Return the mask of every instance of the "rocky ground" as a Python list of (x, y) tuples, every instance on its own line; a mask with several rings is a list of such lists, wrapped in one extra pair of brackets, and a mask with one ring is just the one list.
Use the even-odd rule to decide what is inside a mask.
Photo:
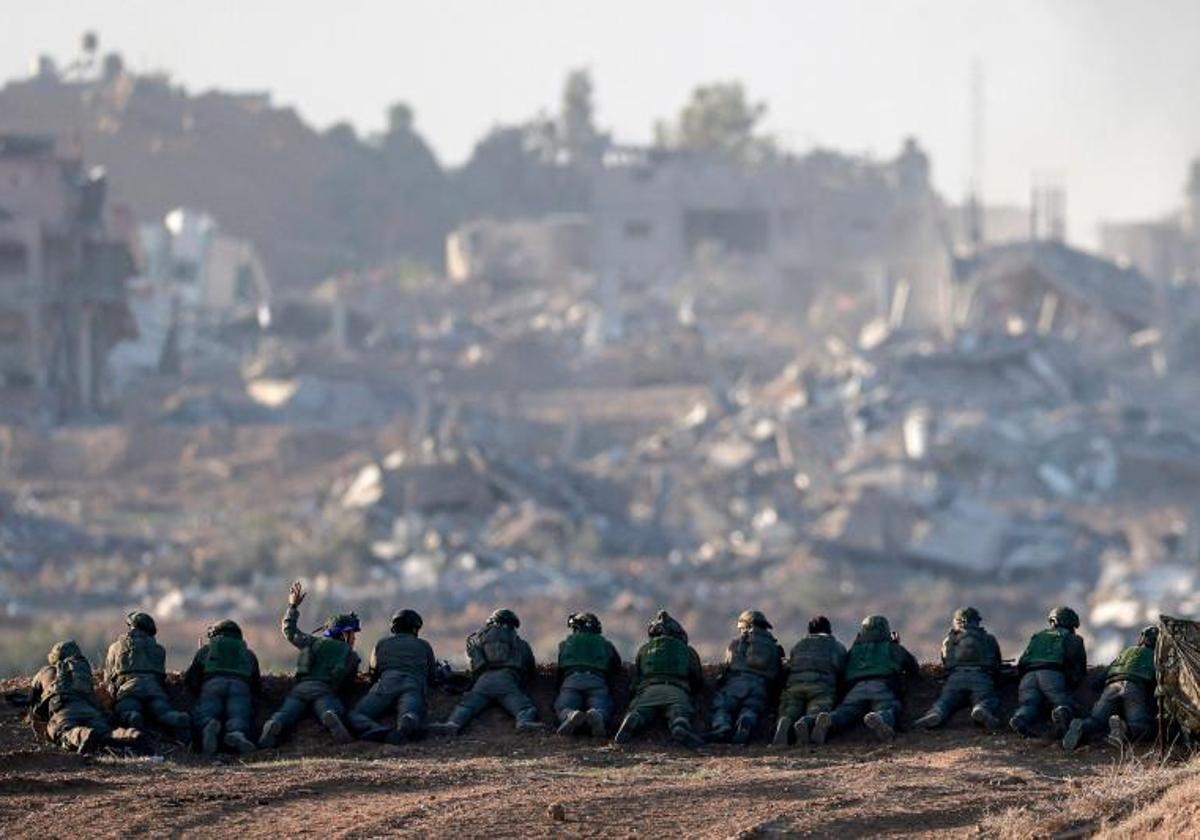
[[(1092, 836), (1098, 833), (1186, 835), (1191, 805), (1162, 809), (1172, 797), (1185, 804), (1197, 773), (1188, 765), (1159, 765), (1150, 750), (1122, 756), (1100, 745), (1068, 755), (1050, 740), (1024, 740), (1010, 733), (984, 735), (963, 720), (938, 733), (904, 733), (890, 746), (854, 732), (821, 748), (709, 747), (693, 753), (669, 744), (658, 732), (626, 749), (545, 734), (519, 737), (498, 712), (488, 712), (464, 735), (454, 740), (428, 739), (396, 748), (363, 743), (334, 748), (313, 722), (306, 722), (283, 747), (243, 760), (228, 755), (211, 760), (168, 748), (155, 758), (78, 757), (43, 745), (17, 709), (6, 703), (0, 711), (0, 833), (7, 837), (74, 835), (271, 836), (618, 836), (758, 837), (789, 836)], [(937, 687), (928, 670), (910, 697), (910, 710), (922, 709)], [(534, 697), (546, 712), (553, 687), (545, 676), (534, 687)], [(455, 697), (435, 691), (434, 717), (445, 715)], [(286, 688), (286, 680), (272, 679), (264, 707)], [(1011, 707), (1012, 686), (1006, 686), (1007, 707)], [(6, 693), (21, 686), (9, 680)]]

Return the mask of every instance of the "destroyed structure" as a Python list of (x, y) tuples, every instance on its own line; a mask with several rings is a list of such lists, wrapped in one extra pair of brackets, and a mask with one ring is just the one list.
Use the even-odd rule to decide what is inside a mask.
[(1101, 251), (1110, 258), (1120, 263), (1133, 266), (1162, 287), (1200, 283), (1200, 159), (1192, 161), (1185, 189), (1186, 206), (1161, 219), (1142, 221), (1108, 223), (1101, 226)]
[(107, 359), (114, 344), (135, 334), (128, 306), (125, 282), (136, 271), (127, 242), (108, 234), (105, 217), (106, 181), (102, 170), (86, 171), (79, 153), (59, 148), (52, 137), (10, 134), (0, 135), (0, 345), (5, 413), (47, 410), (55, 417), (103, 409), (108, 397)]

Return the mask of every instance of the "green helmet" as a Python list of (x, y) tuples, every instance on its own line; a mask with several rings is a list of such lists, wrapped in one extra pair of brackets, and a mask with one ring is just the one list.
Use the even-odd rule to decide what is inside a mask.
[(969, 606), (961, 608), (954, 613), (953, 620), (956, 625), (971, 626), (977, 626), (982, 622), (982, 616), (975, 607)]
[(131, 629), (137, 629), (151, 636), (155, 636), (157, 631), (156, 625), (152, 616), (147, 613), (139, 611), (135, 611), (129, 613), (126, 617), (126, 624)]
[(1077, 629), (1080, 625), (1080, 621), (1076, 612), (1071, 608), (1064, 606), (1058, 606), (1051, 610), (1048, 616), (1048, 622), (1054, 626), (1070, 629)]
[(884, 641), (889, 639), (891, 631), (889, 621), (885, 616), (879, 615), (870, 615), (863, 619), (860, 629), (859, 637), (866, 641)]
[(357, 633), (361, 631), (361, 623), (355, 612), (336, 614), (329, 617), (325, 623), (323, 635), (327, 638), (338, 638), (350, 633)]
[(510, 609), (502, 608), (494, 611), (488, 619), (488, 624), (493, 625), (506, 625), (515, 628), (519, 628), (520, 621), (517, 615)]
[(1154, 625), (1150, 625), (1143, 628), (1140, 632), (1138, 640), (1139, 645), (1154, 649), (1156, 646), (1159, 635), (1159, 628)]
[(574, 613), (569, 616), (567, 622), (569, 628), (576, 632), (582, 632), (598, 634), (602, 632), (602, 626), (600, 620), (595, 614), (588, 612)]
[(648, 636), (652, 638), (660, 636), (671, 636), (687, 642), (688, 638), (686, 631), (666, 610), (660, 610), (647, 626)]
[(411, 609), (403, 609), (392, 615), (390, 627), (392, 633), (411, 633), (416, 635), (423, 625), (423, 620), (419, 613)]
[(50, 664), (55, 665), (65, 660), (81, 657), (82, 653), (77, 643), (73, 640), (65, 640), (54, 645), (51, 649), (48, 656), (48, 660)]
[(226, 636), (240, 639), (243, 638), (243, 633), (239, 625), (234, 621), (230, 619), (224, 619), (210, 626), (207, 631), (207, 637), (212, 638), (220, 636)]
[(757, 627), (770, 630), (772, 626), (763, 612), (756, 610), (746, 610), (739, 615), (737, 622), (739, 629), (748, 629), (752, 627)]

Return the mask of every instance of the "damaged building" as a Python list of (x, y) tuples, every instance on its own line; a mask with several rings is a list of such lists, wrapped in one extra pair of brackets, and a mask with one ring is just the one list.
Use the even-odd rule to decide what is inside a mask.
[(126, 281), (136, 270), (127, 242), (108, 233), (105, 222), (105, 179), (102, 169), (85, 170), (79, 151), (60, 148), (52, 137), (31, 135), (0, 134), (0, 362), (7, 414), (48, 409), (55, 418), (104, 408), (107, 395), (107, 358), (115, 344), (135, 334), (126, 296)]

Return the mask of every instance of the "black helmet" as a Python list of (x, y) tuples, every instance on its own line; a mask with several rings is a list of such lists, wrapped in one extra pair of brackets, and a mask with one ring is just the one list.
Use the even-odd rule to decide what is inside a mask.
[(392, 633), (408, 633), (417, 634), (423, 625), (422, 617), (415, 610), (409, 609), (403, 609), (392, 615), (390, 628)]
[(889, 622), (887, 618), (881, 615), (872, 615), (865, 617), (861, 624), (859, 636), (865, 641), (885, 641), (889, 640), (891, 631)]
[(157, 631), (156, 625), (152, 616), (147, 613), (140, 611), (135, 611), (129, 613), (126, 617), (126, 624), (131, 629), (137, 629), (151, 636), (155, 636)]
[(960, 624), (966, 626), (976, 626), (981, 623), (982, 617), (979, 611), (975, 607), (969, 606), (957, 610), (953, 616), (953, 620), (956, 625)]
[(520, 624), (518, 616), (510, 609), (502, 608), (494, 611), (488, 619), (488, 624), (495, 625), (506, 625), (515, 628), (519, 628)]
[(686, 631), (666, 610), (660, 610), (649, 623), (647, 629), (648, 634), (651, 638), (661, 636), (671, 636), (687, 642), (688, 638)]
[(568, 617), (567, 624), (570, 629), (577, 632), (581, 632), (594, 633), (598, 634), (602, 632), (602, 626), (600, 620), (595, 614), (588, 612), (581, 613), (573, 613)]
[(1080, 621), (1076, 612), (1071, 608), (1064, 606), (1058, 606), (1051, 610), (1048, 616), (1048, 622), (1054, 626), (1070, 629), (1077, 629), (1080, 625)]
[(758, 627), (764, 629), (771, 629), (772, 625), (767, 619), (764, 613), (758, 610), (746, 610), (740, 614), (737, 620), (737, 624), (738, 628), (744, 630), (753, 627)]
[(1138, 644), (1152, 649), (1156, 647), (1157, 642), (1159, 635), (1159, 628), (1154, 625), (1150, 625), (1143, 628), (1140, 632), (1138, 640)]
[(812, 618), (808, 623), (808, 630), (809, 634), (823, 634), (832, 635), (832, 628), (830, 620), (825, 615), (819, 615)]
[(207, 635), (210, 639), (219, 636), (226, 636), (240, 639), (243, 638), (243, 633), (239, 625), (234, 621), (230, 619), (225, 619), (210, 626), (207, 631)]

